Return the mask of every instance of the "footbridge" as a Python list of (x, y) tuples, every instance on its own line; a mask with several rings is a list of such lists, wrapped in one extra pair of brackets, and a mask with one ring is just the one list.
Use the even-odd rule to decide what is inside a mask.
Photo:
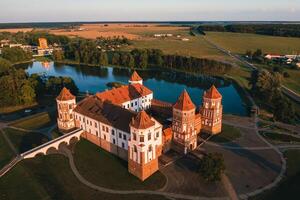
[(78, 129), (63, 135), (59, 137), (41, 145), (30, 150), (19, 155), (23, 159), (33, 158), (37, 155), (46, 155), (51, 149), (54, 150), (58, 150), (58, 149), (61, 144), (65, 144), (69, 145), (72, 140), (76, 140), (76, 141), (80, 140), (80, 137), (83, 132), (83, 130), (82, 129)]

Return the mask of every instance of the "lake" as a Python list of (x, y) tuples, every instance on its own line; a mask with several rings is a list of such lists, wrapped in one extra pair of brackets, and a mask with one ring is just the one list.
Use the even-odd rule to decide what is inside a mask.
[[(224, 113), (234, 114), (243, 116), (247, 115), (247, 108), (237, 90), (231, 82), (219, 78), (208, 76), (195, 76), (180, 72), (171, 72), (168, 70), (153, 69), (149, 70), (145, 70), (141, 71), (137, 70), (139, 74), (144, 80), (144, 85), (151, 89), (154, 93), (154, 98), (164, 101), (167, 101), (172, 103), (176, 101), (181, 92), (186, 89), (197, 107), (201, 104), (203, 92), (209, 88), (213, 84), (216, 86), (223, 97), (222, 101), (223, 105)], [(103, 91), (109, 88), (105, 85), (110, 82), (116, 82), (127, 83), (132, 71), (126, 68), (104, 67), (76, 66), (64, 64), (56, 64), (51, 62), (47, 65), (43, 64), (40, 62), (33, 62), (33, 63), (22, 65), (26, 70), (26, 72), (30, 75), (34, 73), (42, 74), (48, 76), (69, 76), (74, 80), (80, 92), (85, 92), (94, 93)]]

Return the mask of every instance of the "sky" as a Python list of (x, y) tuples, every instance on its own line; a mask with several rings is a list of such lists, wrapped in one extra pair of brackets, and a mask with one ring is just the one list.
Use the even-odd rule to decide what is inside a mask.
[(44, 22), (77, 21), (300, 21), (300, 0), (0, 0), (0, 23), (13, 22)]

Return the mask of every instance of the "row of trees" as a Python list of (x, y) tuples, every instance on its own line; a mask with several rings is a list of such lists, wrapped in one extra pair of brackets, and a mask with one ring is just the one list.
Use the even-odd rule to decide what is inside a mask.
[(208, 31), (227, 32), (248, 33), (252, 33), (259, 34), (276, 36), (291, 37), (300, 37), (300, 25), (298, 24), (232, 24), (230, 25), (202, 25), (198, 27), (199, 32), (200, 31)]
[(114, 52), (112, 55), (112, 59), (111, 64), (118, 65), (127, 66), (131, 68), (135, 67), (136, 68), (146, 68), (150, 66), (155, 66), (174, 69), (190, 72), (203, 74), (216, 75), (224, 74), (230, 71), (233, 66), (230, 64), (214, 60), (205, 59), (201, 58), (189, 57), (177, 55), (164, 55), (162, 51), (157, 49), (135, 49), (130, 52)]
[(281, 88), (282, 77), (280, 73), (276, 72), (272, 72), (262, 69), (264, 70), (257, 70), (252, 72), (251, 80), (250, 82), (253, 95), (263, 100), (264, 104), (269, 106), (274, 116), (274, 119), (277, 120), (289, 123), (293, 122), (295, 118), (295, 110), (292, 104), (288, 98), (283, 95), (280, 88)]

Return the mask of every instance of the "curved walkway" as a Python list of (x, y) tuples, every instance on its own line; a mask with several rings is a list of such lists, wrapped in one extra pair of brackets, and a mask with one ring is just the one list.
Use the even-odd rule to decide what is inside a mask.
[(74, 162), (73, 156), (70, 150), (66, 148), (63, 148), (64, 154), (68, 157), (70, 166), (74, 174), (81, 183), (95, 190), (102, 192), (114, 194), (121, 194), (125, 195), (130, 194), (138, 194), (155, 195), (164, 196), (168, 198), (175, 198), (193, 200), (225, 200), (229, 199), (227, 197), (219, 198), (203, 197), (187, 195), (182, 194), (170, 193), (161, 191), (141, 190), (116, 190), (98, 186), (88, 181), (83, 177), (81, 175), (77, 169)]

